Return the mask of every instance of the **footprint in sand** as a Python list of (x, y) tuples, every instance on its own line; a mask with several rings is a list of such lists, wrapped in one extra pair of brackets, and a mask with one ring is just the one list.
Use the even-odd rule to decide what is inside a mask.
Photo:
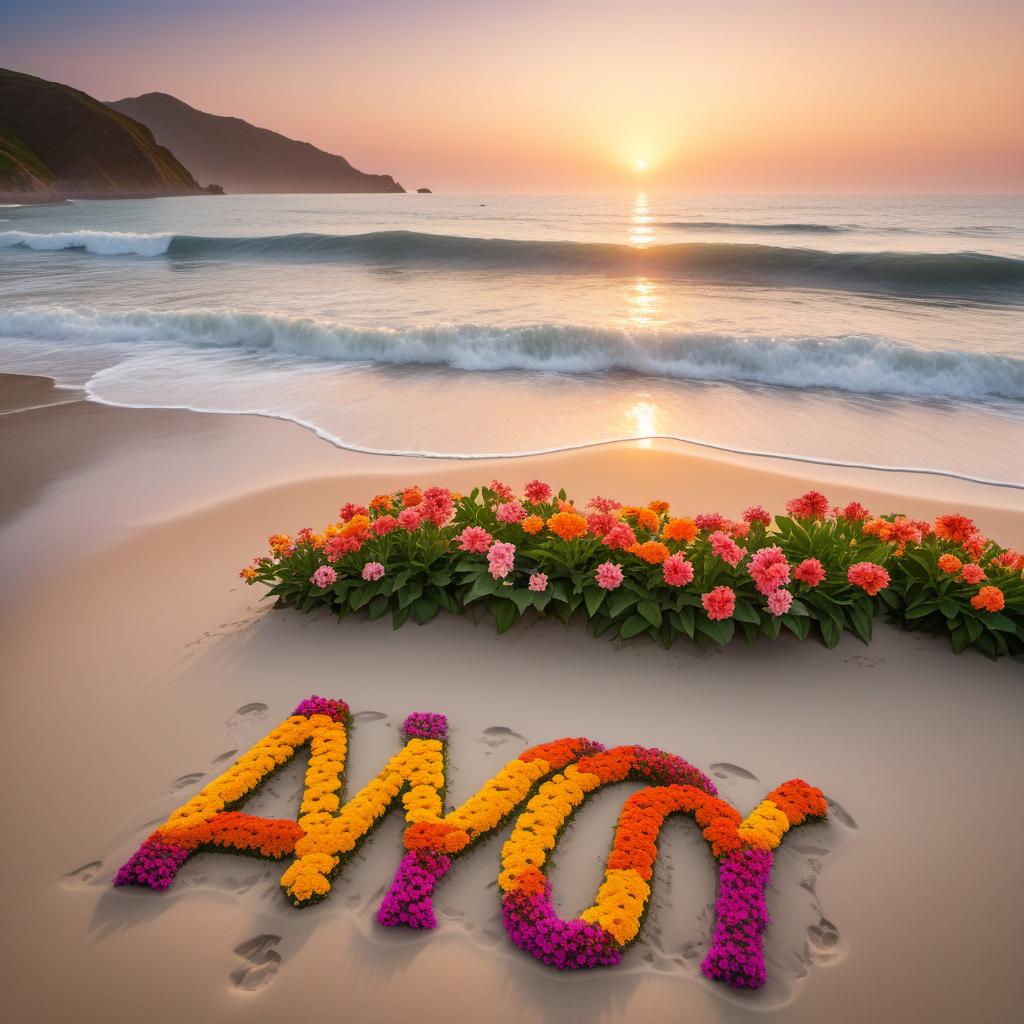
[(854, 831), (860, 827), (852, 816), (837, 802), (826, 795), (826, 799), (828, 806), (828, 815), (836, 820), (841, 824)]
[(848, 664), (855, 668), (871, 670), (877, 668), (885, 663), (885, 658), (876, 658), (860, 655), (854, 655), (844, 659), (844, 663)]
[(234, 987), (243, 991), (255, 991), (267, 985), (277, 973), (282, 962), (282, 956), (274, 948), (281, 940), (281, 936), (263, 933), (235, 947), (234, 953), (246, 962), (230, 973), (229, 980)]
[(807, 928), (808, 941), (806, 953), (807, 962), (811, 964), (821, 964), (833, 961), (839, 954), (838, 946), (840, 935), (834, 924), (821, 916), (818, 923)]
[(244, 726), (250, 726), (265, 719), (269, 710), (268, 705), (260, 702), (253, 702), (244, 705), (236, 710), (225, 723), (229, 731)]
[(725, 762), (714, 763), (709, 766), (712, 773), (716, 778), (725, 779), (734, 778), (748, 780), (757, 781), (757, 776), (745, 769), (737, 765)]
[(351, 716), (354, 723), (368, 723), (382, 720), (388, 718), (387, 714), (376, 711), (362, 711)]
[(494, 726), (484, 729), (480, 742), (493, 749), (495, 749), (505, 744), (511, 739), (516, 739), (525, 744), (529, 742), (525, 737), (504, 726)]
[(205, 773), (201, 772), (190, 773), (180, 777), (172, 782), (170, 791), (174, 792), (191, 787), (197, 783), (203, 778)]
[(102, 862), (97, 860), (88, 863), (68, 873), (61, 879), (61, 883), (66, 887), (76, 888), (88, 884), (103, 868)]

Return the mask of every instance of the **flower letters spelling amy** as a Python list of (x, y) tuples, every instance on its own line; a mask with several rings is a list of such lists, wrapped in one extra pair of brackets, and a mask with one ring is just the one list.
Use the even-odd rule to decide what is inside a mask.
[[(233, 851), (277, 860), (292, 858), (280, 881), (292, 904), (301, 908), (326, 897), (345, 862), (378, 821), (400, 802), (405, 813), (404, 855), (376, 916), (384, 927), (435, 928), (433, 892), (463, 852), (517, 815), (513, 831), (503, 848), (499, 879), (504, 924), (513, 943), (543, 963), (561, 970), (616, 964), (638, 933), (648, 903), (661, 826), (670, 814), (692, 815), (719, 867), (713, 939), (701, 967), (706, 976), (738, 988), (760, 988), (766, 979), (762, 940), (768, 924), (765, 896), (775, 849), (790, 828), (826, 816), (826, 801), (820, 790), (796, 778), (772, 790), (746, 818), (719, 796), (710, 778), (675, 754), (639, 746), (605, 747), (586, 738), (565, 738), (530, 748), (511, 761), (461, 806), (445, 812), (446, 716), (434, 713), (412, 713), (403, 724), (404, 746), (360, 792), (342, 804), (350, 714), (346, 702), (313, 695), (225, 772), (170, 815), (119, 870), (113, 884), (168, 889), (181, 865), (194, 853), (205, 850)], [(591, 907), (570, 921), (558, 915), (544, 870), (563, 828), (592, 792), (626, 779), (647, 784), (623, 803), (602, 882)], [(235, 809), (306, 743), (310, 748), (299, 820), (255, 817)]]

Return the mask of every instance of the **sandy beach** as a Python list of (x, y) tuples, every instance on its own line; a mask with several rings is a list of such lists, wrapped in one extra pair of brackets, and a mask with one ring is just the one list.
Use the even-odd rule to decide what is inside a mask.
[[(90, 1022), (318, 1019), (448, 1021), (457, 1012), (502, 1021), (1010, 1021), (1024, 992), (1015, 956), (1021, 901), (1014, 850), (1024, 837), (1017, 815), (1024, 769), (1018, 733), (1024, 707), (1021, 661), (951, 654), (947, 642), (877, 624), (870, 648), (847, 635), (835, 650), (792, 639), (715, 651), (593, 640), (579, 626), (537, 620), (497, 637), (489, 620), (443, 616), (422, 627), (276, 611), (236, 576), (272, 532), (328, 522), (341, 503), (414, 482), (463, 488), (498, 475), (516, 487), (537, 476), (585, 498), (597, 492), (733, 516), (755, 500), (773, 509), (813, 485), (833, 499), (924, 518), (959, 510), (1003, 543), (1024, 546), (1023, 492), (931, 476), (857, 471), (740, 456), (660, 442), (632, 442), (528, 459), (460, 461), (364, 456), (335, 448), (296, 425), (264, 418), (107, 407), (39, 377), (0, 377), (2, 451), (0, 629), (5, 668), (2, 738), (11, 825), (3, 851), (5, 1005), (13, 1022)], [(151, 829), (312, 693), (343, 697), (354, 711), (348, 791), (355, 792), (399, 745), (398, 726), (411, 710), (443, 711), (451, 718), (451, 800), (459, 803), (526, 746), (567, 735), (663, 747), (702, 767), (744, 813), (781, 781), (798, 775), (826, 791), (832, 810), (827, 823), (803, 826), (779, 850), (769, 895), (768, 986), (756, 993), (733, 993), (700, 976), (716, 879), (706, 848), (691, 822), (675, 822), (661, 845), (650, 917), (620, 968), (562, 977), (533, 964), (503, 934), (495, 887), (502, 833), (468, 856), (438, 893), (439, 930), (407, 935), (378, 927), (373, 916), (400, 856), (400, 821), (390, 815), (340, 877), (329, 900), (299, 912), (286, 903), (277, 884), (282, 865), (227, 854), (198, 854), (166, 893), (110, 887), (111, 876)], [(591, 901), (626, 785), (589, 802), (559, 846), (552, 878), (560, 912), (571, 915)], [(302, 767), (293, 763), (245, 810), (293, 817)]]

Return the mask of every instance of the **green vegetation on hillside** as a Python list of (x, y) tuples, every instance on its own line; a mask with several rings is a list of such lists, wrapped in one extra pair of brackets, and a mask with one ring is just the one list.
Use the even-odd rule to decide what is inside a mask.
[(76, 89), (17, 72), (0, 68), (0, 191), (73, 195), (185, 194), (200, 192), (197, 181), (169, 150), (157, 144), (148, 128)]

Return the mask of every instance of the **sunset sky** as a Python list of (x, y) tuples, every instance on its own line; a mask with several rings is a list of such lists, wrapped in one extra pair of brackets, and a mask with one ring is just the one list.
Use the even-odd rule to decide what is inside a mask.
[(70, 84), (106, 101), (161, 90), (212, 113), (231, 114), (342, 154), (362, 170), (394, 174), (407, 188), (489, 192), (601, 192), (636, 187), (685, 192), (1009, 192), (1024, 190), (1024, 7), (1020, 0), (835, 0), (766, 2), (663, 0), (486, 3), (482, 0), (289, 0), (87, 0), (0, 0), (0, 65)]

